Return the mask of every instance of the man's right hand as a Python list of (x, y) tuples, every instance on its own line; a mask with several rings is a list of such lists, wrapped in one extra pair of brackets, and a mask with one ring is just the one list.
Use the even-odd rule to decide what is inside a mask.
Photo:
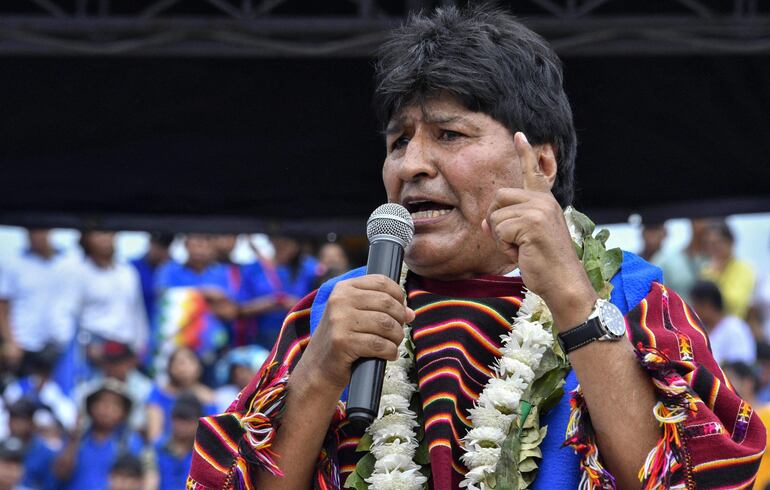
[(405, 305), (402, 291), (396, 282), (383, 275), (367, 275), (362, 277), (345, 280), (336, 284), (329, 298), (322, 318), (295, 370), (293, 378), (298, 374), (330, 388), (338, 395), (350, 381), (351, 367), (356, 359), (375, 357), (394, 361), (398, 356), (398, 348), (404, 336), (402, 325), (413, 320), (416, 313)]

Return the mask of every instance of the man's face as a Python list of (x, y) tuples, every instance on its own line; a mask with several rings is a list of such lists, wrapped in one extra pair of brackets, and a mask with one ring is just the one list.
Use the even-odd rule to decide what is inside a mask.
[(512, 133), (504, 126), (487, 115), (469, 111), (451, 97), (430, 99), (421, 106), (408, 106), (390, 121), (386, 136), (387, 153), (383, 168), (383, 178), (389, 202), (402, 203), (410, 212), (415, 224), (415, 237), (406, 253), (406, 261), (411, 269), (423, 276), (446, 279), (468, 277), (479, 274), (499, 274), (511, 269), (511, 265), (504, 255), (498, 251), (492, 237), (482, 231), (481, 224), (487, 213), (496, 189), (522, 186), (522, 172)]
[(712, 257), (718, 260), (728, 260), (732, 254), (733, 243), (719, 232), (715, 230), (708, 230), (705, 241), (706, 243), (708, 254)]
[(112, 257), (114, 253), (114, 244), (115, 232), (95, 231), (87, 233), (86, 240), (87, 246), (91, 253), (94, 257), (107, 259)]
[(211, 236), (202, 234), (189, 234), (185, 240), (185, 244), (188, 254), (188, 262), (198, 265), (205, 265), (215, 260), (215, 249), (213, 240)]
[(110, 392), (101, 392), (92, 403), (90, 412), (94, 425), (102, 429), (111, 430), (124, 422), (127, 415), (122, 398), (117, 394)]

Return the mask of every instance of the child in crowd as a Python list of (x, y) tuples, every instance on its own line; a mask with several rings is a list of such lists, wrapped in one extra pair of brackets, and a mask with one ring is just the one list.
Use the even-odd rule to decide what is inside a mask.
[(34, 426), (34, 434), (27, 449), (24, 461), (24, 477), (22, 482), (24, 486), (40, 490), (58, 490), (58, 483), (51, 470), (56, 456), (62, 449), (64, 445), (61, 426), (48, 408), (40, 408), (35, 411), (33, 418)]
[(77, 413), (77, 409), (74, 403), (51, 377), (53, 369), (59, 354), (51, 347), (47, 347), (39, 352), (29, 353), (28, 358), (28, 370), (30, 374), (10, 384), (3, 393), (3, 397), (7, 403), (11, 404), (23, 398), (29, 400), (37, 406), (45, 406), (50, 408), (54, 413), (59, 421), (69, 430), (74, 429)]
[(150, 444), (154, 444), (170, 434), (171, 426), (171, 414), (173, 406), (177, 398), (181, 393), (190, 392), (194, 394), (202, 404), (205, 415), (215, 414), (216, 410), (213, 391), (201, 383), (202, 369), (201, 361), (191, 349), (181, 346), (170, 355), (168, 363), (167, 372), (168, 382), (155, 384), (146, 402), (147, 424), (147, 439)]
[[(147, 490), (144, 479), (145, 474), (143, 465), (139, 457), (129, 454), (124, 454), (117, 458), (110, 471), (109, 476), (109, 490)], [(178, 488), (182, 490), (184, 486)]]
[(218, 413), (224, 413), (239, 393), (250, 381), (257, 372), (269, 355), (269, 351), (258, 345), (253, 345), (236, 348), (229, 352), (216, 364), (216, 373), (217, 381), (221, 386), (215, 390), (215, 402)]
[(150, 458), (150, 464), (153, 468), (152, 475), (148, 484), (148, 490), (175, 490), (185, 488), (186, 479), (190, 467), (198, 420), (203, 414), (202, 404), (193, 393), (184, 393), (179, 396), (174, 404), (171, 414), (171, 434), (155, 445), (153, 453)]
[(20, 485), (23, 473), (23, 461), (24, 451), (20, 442), (17, 439), (11, 438), (0, 443), (0, 490), (29, 490)]
[(109, 471), (118, 457), (127, 453), (137, 455), (142, 451), (142, 440), (128, 428), (127, 420), (131, 410), (132, 402), (126, 391), (125, 383), (107, 377), (84, 401), (89, 424), (84, 429), (79, 420), (78, 429), (56, 459), (53, 466), (54, 475), (62, 482), (62, 488), (67, 490), (98, 489), (107, 488)]

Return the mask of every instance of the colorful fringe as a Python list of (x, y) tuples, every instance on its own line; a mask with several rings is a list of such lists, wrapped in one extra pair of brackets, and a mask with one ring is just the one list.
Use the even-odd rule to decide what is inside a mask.
[(579, 490), (616, 490), (615, 479), (602, 464), (586, 405), (579, 385), (572, 393), (570, 400), (571, 411), (567, 430), (566, 439), (563, 445), (572, 447), (580, 457), (581, 480), (579, 486)]
[(283, 364), (275, 371), (277, 363), (262, 369), (258, 385), (260, 389), (252, 396), (245, 414), (239, 417), (241, 426), (245, 433), (238, 446), (240, 455), (236, 460), (232, 469), (232, 487), (237, 490), (252, 490), (253, 473), (260, 469), (267, 471), (276, 476), (283, 476), (283, 473), (275, 462), (276, 456), (271, 447), (276, 434), (276, 423), (283, 408), (285, 399), (287, 393), (286, 388), (289, 376), (289, 370), (287, 365)]
[(340, 474), (337, 461), (338, 461), (337, 449), (339, 445), (339, 431), (340, 425), (345, 419), (345, 406), (342, 402), (338, 402), (336, 409), (317, 462), (313, 488), (316, 490), (335, 490), (341, 488)]
[(662, 428), (663, 434), (655, 448), (649, 453), (644, 465), (640, 470), (638, 476), (644, 490), (658, 488), (672, 488), (671, 481), (681, 481), (681, 471), (683, 471), (686, 456), (681, 438), (684, 422), (697, 411), (696, 401), (687, 382), (676, 372), (667, 356), (657, 349), (638, 344), (636, 350), (639, 361), (651, 377), (659, 400), (652, 411)]

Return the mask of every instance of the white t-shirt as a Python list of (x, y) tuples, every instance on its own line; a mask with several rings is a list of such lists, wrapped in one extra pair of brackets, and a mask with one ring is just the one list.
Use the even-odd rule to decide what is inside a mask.
[(65, 260), (61, 254), (57, 254), (47, 259), (30, 251), (9, 259), (0, 267), (0, 298), (9, 301), (9, 317), (12, 335), (19, 346), (28, 351), (39, 351), (48, 343), (54, 343), (62, 347), (68, 343), (73, 333), (72, 326), (57, 315), (55, 305), (61, 296), (61, 289)]
[(756, 344), (749, 326), (746, 322), (739, 318), (734, 316), (725, 316), (709, 333), (709, 337), (714, 358), (718, 363), (735, 362), (741, 361), (750, 365), (754, 363), (756, 359)]
[(64, 301), (65, 315), (69, 316), (74, 324), (82, 330), (99, 336), (105, 339), (119, 342), (130, 345), (135, 352), (140, 353), (145, 348), (148, 337), (148, 323), (144, 307), (139, 276), (134, 268), (128, 264), (113, 262), (109, 267), (98, 267), (90, 258), (86, 258), (69, 269), (66, 288), (68, 299)]

